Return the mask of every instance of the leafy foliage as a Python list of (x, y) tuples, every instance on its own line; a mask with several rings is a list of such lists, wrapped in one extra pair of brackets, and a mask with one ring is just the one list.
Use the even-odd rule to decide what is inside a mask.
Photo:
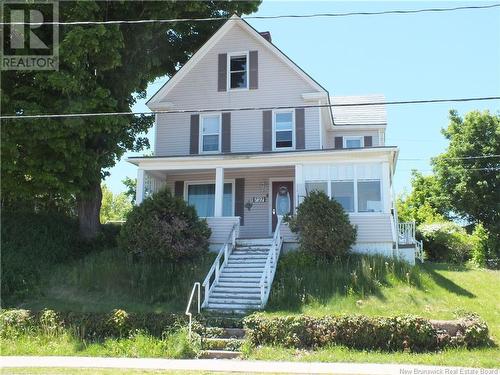
[(428, 224), (423, 224), (418, 227), (418, 231), (424, 242), (424, 250), (428, 259), (434, 261), (445, 261), (455, 263), (463, 263), (471, 258), (473, 251), (478, 244), (476, 239), (472, 236), (468, 235), (464, 229), (457, 224), (449, 221), (447, 222), (439, 222)]
[(37, 214), (29, 212), (17, 212), (3, 211), (1, 217), (1, 247), (2, 251), (1, 262), (2, 275), (1, 292), (4, 303), (24, 297), (37, 291), (38, 283), (41, 276), (50, 265), (61, 263), (81, 255), (89, 251), (91, 244), (84, 244), (79, 242), (77, 224), (74, 220), (60, 214)]
[(122, 226), (122, 230), (119, 239), (119, 244), (126, 251), (138, 258), (160, 261), (177, 261), (185, 259), (193, 259), (208, 251), (208, 242), (211, 232), (205, 220), (200, 220), (194, 207), (187, 204), (182, 198), (173, 196), (167, 187), (144, 200), (142, 204), (134, 207), (128, 216), (126, 223)]
[(110, 313), (88, 313), (58, 312), (51, 310), (45, 310), (37, 312), (26, 310), (1, 310), (0, 315), (0, 333), (2, 354), (11, 355), (72, 355), (138, 357), (195, 358), (200, 345), (188, 339), (185, 316), (161, 313), (129, 313), (123, 310), (114, 310)]
[(465, 118), (461, 118), (456, 111), (450, 111), (450, 124), (443, 131), (444, 136), (449, 140), (448, 150), (433, 160), (434, 168), (440, 187), (449, 198), (450, 205), (457, 214), (474, 224), (481, 223), (492, 241), (492, 245), (489, 250), (491, 256), (500, 257), (500, 175), (499, 171), (500, 165), (498, 157), (483, 158), (487, 155), (500, 155), (500, 115), (493, 115), (488, 112), (473, 111), (466, 114)]
[(124, 194), (130, 199), (132, 205), (136, 204), (135, 203), (136, 195), (136, 190), (137, 180), (129, 177), (127, 177), (121, 182), (125, 185), (126, 189), (126, 190)]
[(328, 345), (342, 345), (356, 349), (417, 352), (432, 351), (445, 347), (454, 346), (467, 346), (468, 348), (484, 346), (490, 344), (487, 327), (483, 321), (478, 318), (469, 318), (458, 324), (459, 332), (455, 337), (451, 337), (445, 333), (439, 333), (428, 320), (410, 315), (389, 317), (369, 317), (357, 315), (351, 316), (334, 316), (314, 317), (302, 315), (275, 317), (270, 317), (257, 313), (245, 318), (248, 339), (255, 345), (278, 345), (297, 348), (313, 348), (324, 347)]
[(100, 219), (101, 223), (105, 223), (109, 221), (120, 221), (125, 220), (127, 213), (132, 209), (132, 205), (129, 200), (129, 199), (125, 193), (113, 194), (113, 192), (108, 189), (106, 185), (102, 184), (102, 201), (100, 215)]
[(417, 171), (413, 171), (411, 183), (412, 189), (410, 193), (406, 195), (399, 196), (396, 202), (397, 206), (399, 221), (406, 222), (416, 221), (417, 225), (423, 223), (428, 223), (438, 221), (442, 221), (447, 218), (451, 217), (449, 200), (443, 193), (437, 179), (434, 175), (425, 176)]
[(356, 239), (356, 230), (354, 226), (350, 224), (349, 218), (339, 203), (333, 199), (331, 201), (324, 192), (312, 191), (297, 208), (297, 212), (295, 216), (286, 218), (292, 231), (300, 234), (299, 241), (303, 251), (310, 252), (316, 256), (322, 258), (331, 258), (341, 256), (346, 254), (354, 243)]
[[(221, 22), (193, 22), (107, 25), (65, 26), (59, 28), (59, 71), (6, 71), (1, 75), (2, 99), (2, 112), (8, 114), (127, 112), (136, 101), (145, 97), (147, 85), (159, 76), (172, 76), (221, 24)], [(56, 201), (66, 202), (76, 196), (81, 232), (88, 239), (96, 236), (99, 224), (100, 183), (106, 172), (126, 150), (139, 151), (148, 145), (147, 139), (141, 136), (152, 124), (153, 116), (108, 116), (103, 117), (20, 120), (11, 120), (2, 129), (2, 193), (3, 204), (17, 205), (20, 200), (33, 208)], [(233, 2), (162, 2), (146, 1), (136, 2), (68, 1), (59, 3), (59, 21), (66, 22), (84, 20), (104, 21), (130, 19), (131, 14), (141, 19), (174, 18), (226, 17), (234, 13), (250, 13), (257, 10), (259, 1)], [(41, 28), (37, 32), (51, 32)]]

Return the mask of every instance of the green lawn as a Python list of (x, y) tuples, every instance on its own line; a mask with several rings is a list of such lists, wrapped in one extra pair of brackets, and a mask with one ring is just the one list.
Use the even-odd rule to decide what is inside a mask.
[(54, 267), (44, 275), (41, 281), (40, 292), (36, 297), (27, 299), (16, 304), (15, 307), (33, 310), (41, 310), (47, 308), (60, 311), (97, 312), (109, 312), (117, 308), (123, 309), (130, 312), (182, 312), (186, 307), (187, 299), (195, 281), (203, 281), (216, 256), (212, 252), (191, 262), (176, 264), (166, 264), (134, 262), (122, 251), (118, 249), (110, 249), (104, 251), (91, 254), (82, 259)]
[[(451, 319), (469, 312), (478, 313), (487, 323), (494, 341), (500, 344), (500, 272), (469, 267), (427, 263), (412, 267), (378, 258), (351, 257), (347, 260), (332, 263), (318, 262), (291, 253), (281, 258), (266, 314), (274, 315), (301, 314), (321, 315), (330, 314), (357, 314), (386, 316), (400, 314), (411, 314), (434, 319)], [(128, 311), (156, 311), (183, 312), (193, 281), (202, 281), (212, 262), (213, 256), (188, 265), (163, 267), (159, 265), (145, 266), (128, 261), (116, 250), (88, 255), (85, 259), (55, 268), (42, 283), (42, 296), (21, 302), (18, 306), (31, 309), (51, 308), (58, 310), (89, 311), (110, 311), (116, 308), (122, 308)], [(361, 362), (438, 364), (487, 367), (500, 367), (500, 351), (497, 347), (471, 351), (459, 349), (436, 353), (421, 354), (366, 352), (339, 347), (325, 348), (314, 352), (264, 347), (247, 349), (246, 354), (250, 359), (320, 361), (350, 361)], [(27, 337), (24, 342), (1, 343), (4, 354), (62, 355), (166, 356), (161, 343), (113, 342), (83, 345), (69, 338), (43, 342)], [(136, 349), (134, 345), (151, 348), (143, 351)]]
[[(276, 276), (267, 311), (268, 315), (306, 314), (315, 315), (338, 314), (388, 315), (411, 314), (434, 319), (451, 319), (469, 312), (477, 313), (487, 322), (492, 336), (496, 344), (500, 343), (500, 271), (487, 270), (470, 267), (428, 263), (411, 268), (401, 265), (393, 265), (377, 258), (366, 260), (353, 259), (350, 263), (319, 264), (305, 261), (294, 254), (284, 259)], [(326, 348), (312, 352), (271, 347), (264, 347), (251, 350), (246, 354), (253, 359), (269, 359), (311, 361), (336, 361), (359, 362), (439, 364), (487, 367), (500, 367), (500, 351), (497, 347), (473, 351), (458, 349), (437, 353), (416, 354), (372, 352), (358, 351), (340, 347)]]

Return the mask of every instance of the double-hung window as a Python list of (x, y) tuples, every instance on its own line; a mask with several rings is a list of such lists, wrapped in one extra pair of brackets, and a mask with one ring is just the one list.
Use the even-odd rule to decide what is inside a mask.
[(213, 153), (220, 152), (221, 138), (221, 118), (218, 114), (216, 115), (207, 115), (201, 116), (200, 139), (201, 137), (200, 146), (200, 153)]
[[(215, 201), (215, 183), (187, 183), (187, 203), (194, 206), (199, 217), (214, 217)], [(223, 216), (233, 216), (234, 211), (233, 184), (229, 182), (224, 183), (223, 196)]]
[(242, 53), (240, 54), (233, 54), (229, 55), (229, 90), (240, 89), (248, 89), (248, 53)]
[(293, 111), (282, 111), (274, 113), (274, 150), (285, 149), (294, 149), (294, 115)]

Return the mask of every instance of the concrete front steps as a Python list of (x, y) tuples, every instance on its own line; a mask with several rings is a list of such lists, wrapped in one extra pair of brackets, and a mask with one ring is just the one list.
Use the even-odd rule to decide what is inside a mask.
[(244, 340), (245, 331), (240, 328), (217, 328), (213, 329), (207, 328), (206, 333), (201, 342), (202, 348), (199, 358), (210, 359), (230, 359), (239, 358), (243, 352), (239, 351)]
[(211, 291), (206, 309), (212, 311), (228, 313), (243, 313), (249, 310), (261, 309), (261, 293), (259, 284), (262, 276), (272, 240), (272, 238), (267, 239), (238, 239), (235, 247), (228, 259), (227, 265), (221, 271), (218, 282)]

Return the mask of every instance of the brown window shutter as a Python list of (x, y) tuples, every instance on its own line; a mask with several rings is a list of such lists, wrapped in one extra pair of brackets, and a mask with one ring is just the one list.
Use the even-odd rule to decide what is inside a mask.
[(343, 137), (335, 137), (334, 140), (334, 145), (335, 149), (342, 149), (343, 147)]
[(258, 51), (250, 51), (249, 54), (249, 89), (257, 89), (258, 87)]
[(218, 57), (218, 91), (220, 92), (227, 91), (227, 54), (219, 54)]
[(272, 151), (272, 111), (270, 110), (266, 110), (268, 111), (263, 111), (263, 151)]
[(236, 178), (235, 181), (235, 216), (239, 216), (240, 218), (240, 225), (244, 225), (244, 212), (245, 180), (244, 178)]
[(372, 136), (364, 136), (364, 147), (372, 147), (373, 144), (372, 140)]
[(295, 109), (295, 122), (296, 144), (296, 149), (305, 149), (305, 108)]
[(192, 116), (191, 114), (190, 125), (190, 154), (198, 154), (199, 152), (199, 137), (200, 139), (199, 132), (199, 128), (200, 116), (197, 114), (193, 114)]
[(231, 113), (229, 112), (223, 112), (222, 115), (221, 131), (222, 133), (221, 148), (222, 148), (221, 152), (226, 153), (230, 153), (231, 151)]
[(184, 195), (184, 181), (175, 181), (174, 186), (174, 195), (177, 197), (183, 197)]

